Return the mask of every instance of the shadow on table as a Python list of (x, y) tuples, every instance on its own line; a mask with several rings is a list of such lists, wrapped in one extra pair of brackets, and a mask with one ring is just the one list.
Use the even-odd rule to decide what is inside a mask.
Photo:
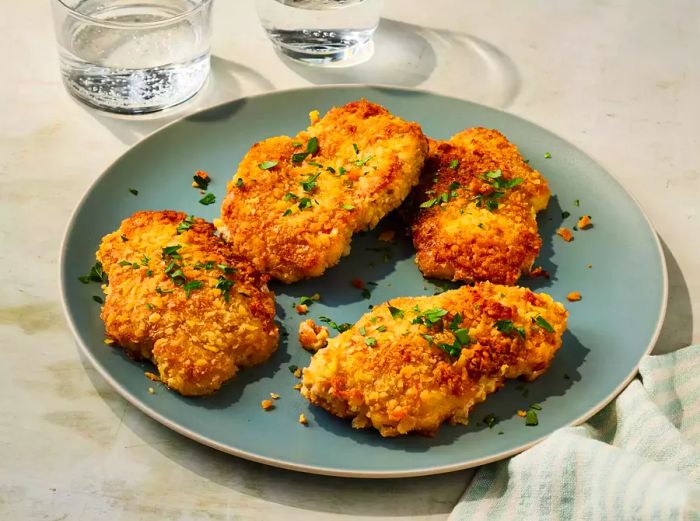
[(128, 145), (132, 145), (156, 130), (186, 115), (210, 106), (241, 97), (242, 95), (241, 81), (244, 81), (256, 91), (260, 92), (273, 90), (274, 86), (269, 80), (253, 69), (232, 61), (216, 56), (211, 56), (211, 74), (205, 85), (192, 99), (178, 106), (155, 113), (142, 115), (130, 116), (108, 113), (94, 109), (76, 101), (83, 109), (116, 136), (119, 140)]
[[(299, 509), (356, 516), (417, 516), (450, 512), (468, 483), (473, 471), (469, 470), (435, 476), (401, 479), (378, 480), (341, 478), (306, 474), (276, 468), (237, 458), (199, 444), (166, 428), (127, 404), (125, 415), (125, 402), (98, 373), (80, 351), (82, 365), (99, 395), (121, 421), (120, 428), (128, 428), (148, 445), (179, 465), (213, 483), (262, 500)], [(280, 443), (284, 443), (284, 433), (280, 433)]]
[(672, 253), (663, 239), (659, 237), (667, 264), (669, 291), (667, 309), (660, 335), (653, 350), (653, 354), (661, 354), (671, 352), (691, 344), (693, 336), (692, 313), (692, 308), (689, 290), (686, 281), (680, 268)]
[[(298, 75), (317, 85), (332, 84), (379, 84), (415, 87), (432, 78), (443, 93), (505, 108), (512, 103), (520, 88), (520, 78), (517, 68), (511, 59), (496, 47), (488, 42), (466, 34), (447, 30), (434, 29), (383, 18), (380, 23), (374, 38), (374, 55), (365, 62), (349, 67), (323, 67), (300, 64), (279, 53), (282, 62)], [(455, 57), (451, 62), (450, 55)]]

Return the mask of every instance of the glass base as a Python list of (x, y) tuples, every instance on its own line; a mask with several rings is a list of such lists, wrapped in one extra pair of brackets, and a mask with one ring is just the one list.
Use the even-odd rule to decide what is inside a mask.
[(340, 38), (330, 38), (326, 37), (310, 38), (308, 34), (301, 34), (295, 31), (269, 31), (268, 35), (278, 51), (285, 56), (297, 62), (309, 65), (344, 67), (355, 65), (369, 60), (374, 52), (374, 45), (371, 38), (358, 39), (354, 38)]

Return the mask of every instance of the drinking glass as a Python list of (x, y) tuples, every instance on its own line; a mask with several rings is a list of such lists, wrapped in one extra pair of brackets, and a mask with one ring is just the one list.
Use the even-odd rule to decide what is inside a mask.
[(103, 110), (126, 114), (135, 114), (152, 112), (176, 105), (190, 98), (199, 91), (208, 77), (210, 66), (211, 0), (51, 0), (63, 82), (70, 93), (87, 104)]
[(322, 65), (356, 62), (358, 57), (371, 57), (372, 38), (379, 22), (383, 1), (379, 0), (257, 0), (257, 7), (260, 20), (270, 39), (279, 51), (295, 60), (309, 64)]

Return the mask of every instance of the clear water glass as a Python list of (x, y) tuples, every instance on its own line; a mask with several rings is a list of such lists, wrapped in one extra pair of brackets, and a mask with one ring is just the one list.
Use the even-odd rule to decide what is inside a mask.
[(210, 64), (211, 0), (51, 0), (63, 80), (70, 94), (89, 105), (107, 111), (126, 114), (149, 113), (179, 104), (190, 98), (200, 90), (209, 75)]
[(355, 62), (371, 56), (372, 38), (379, 22), (383, 1), (379, 0), (257, 0), (257, 7), (260, 20), (270, 39), (279, 51), (295, 60), (309, 64), (324, 65)]

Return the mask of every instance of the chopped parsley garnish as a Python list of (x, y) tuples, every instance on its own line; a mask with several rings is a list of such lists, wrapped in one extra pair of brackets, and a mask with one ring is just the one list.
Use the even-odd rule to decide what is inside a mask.
[(78, 277), (79, 281), (84, 284), (88, 284), (89, 282), (108, 283), (107, 274), (103, 270), (101, 262), (96, 262), (90, 270), (88, 275)]
[(288, 208), (282, 215), (286, 217), (287, 216), (291, 215), (292, 213), (292, 212), (291, 208)]
[(460, 325), (463, 319), (462, 315), (460, 313), (456, 313), (450, 323), (449, 328), (451, 331), (455, 331), (459, 329), (459, 325)]
[(291, 200), (296, 201), (300, 198), (298, 196), (292, 193), (288, 192), (284, 197), (283, 199), (286, 201), (290, 201)]
[(139, 191), (133, 188), (129, 188), (128, 190), (132, 195), (137, 196), (138, 196)]
[(239, 177), (236, 181), (236, 186), (237, 188), (241, 188), (244, 186), (244, 182), (243, 178)]
[(570, 212), (566, 211), (562, 212), (562, 218), (565, 219), (569, 217), (571, 215)]
[(153, 275), (153, 271), (149, 269), (149, 270), (146, 271), (147, 278), (148, 277), (152, 277)]
[(237, 272), (237, 269), (226, 265), (224, 264), (217, 264), (217, 267), (221, 270), (226, 274), (233, 274)]
[(385, 325), (381, 325), (376, 328), (376, 331), (382, 332), (386, 331), (386, 327)]
[(421, 335), (428, 343), (432, 345), (434, 341), (434, 337), (432, 335), (426, 334), (421, 334)]
[(493, 428), (493, 426), (499, 422), (499, 418), (493, 414), (488, 414), (488, 415), (484, 417), (483, 422), (485, 424), (489, 427), (489, 429)]
[(356, 143), (353, 143), (352, 145), (354, 150), (356, 154), (359, 154), (359, 149)]
[(346, 169), (345, 168), (341, 166), (338, 171), (339, 175), (344, 175), (346, 173)]
[(393, 319), (401, 318), (404, 318), (404, 312), (400, 309), (390, 305), (389, 304), (388, 308)]
[(309, 155), (308, 152), (299, 152), (301, 153), (297, 153), (293, 154), (291, 159), (293, 163), (299, 163), (303, 162), (305, 158)]
[(350, 211), (355, 209), (355, 206), (354, 206), (350, 204), (343, 204), (342, 207), (344, 209)]
[(353, 324), (347, 323), (343, 323), (339, 324), (329, 318), (330, 317), (320, 316), (318, 320), (329, 325), (328, 326), (337, 331), (341, 333), (351, 328)]
[(526, 418), (525, 423), (528, 426), (534, 426), (538, 425), (538, 418), (537, 413), (534, 409), (529, 409), (526, 414)]
[(520, 327), (516, 327), (511, 320), (497, 320), (495, 324), (496, 329), (504, 334), (509, 335), (516, 332), (523, 338), (525, 338), (525, 332), (524, 328)]
[(215, 195), (212, 193), (207, 193), (204, 197), (199, 200), (199, 203), (205, 205), (210, 205), (214, 203), (215, 203), (216, 199)]
[(211, 180), (209, 177), (200, 176), (197, 172), (193, 177), (194, 182), (197, 188), (201, 189), (202, 190), (206, 190)]
[(471, 343), (471, 339), (468, 333), (468, 329), (462, 328), (454, 331), (453, 333), (458, 343), (462, 346), (468, 345)]
[(162, 255), (163, 259), (182, 259), (178, 252), (182, 247), (182, 245), (173, 245), (162, 248)]
[(544, 155), (545, 159), (550, 159), (552, 157), (551, 153), (547, 152)]
[(151, 310), (155, 307), (152, 304), (148, 303), (146, 305), (147, 309)]
[(316, 180), (320, 176), (320, 172), (314, 174), (310, 174), (305, 181), (299, 182), (305, 192), (310, 192), (315, 189), (317, 185)]
[(207, 271), (211, 270), (215, 267), (216, 263), (215, 261), (207, 261), (206, 263), (198, 262), (194, 264), (193, 269), (197, 270), (201, 270), (203, 269)]
[(188, 299), (193, 290), (201, 288), (204, 285), (202, 281), (196, 280), (192, 280), (187, 282), (183, 285), (183, 288)]
[(332, 167), (327, 165), (326, 170), (333, 174), (337, 173), (336, 172), (336, 170)]
[(325, 166), (319, 163), (314, 161), (308, 161), (307, 163), (308, 165), (317, 167), (322, 169)]
[(368, 346), (372, 347), (376, 346), (377, 342), (375, 338), (373, 337), (367, 337), (365, 338), (365, 342)]
[(371, 293), (369, 289), (367, 288), (362, 288), (361, 292), (361, 296), (365, 299), (369, 299), (371, 297)]
[(302, 146), (302, 143), (300, 142), (293, 141), (292, 144), (293, 147), (297, 148)]
[(438, 347), (452, 357), (458, 357), (461, 352), (461, 345), (460, 347), (456, 341), (454, 344), (440, 343)]
[(143, 266), (147, 266), (151, 258), (144, 254), (140, 260), (141, 265)]
[(318, 138), (314, 136), (315, 137), (311, 137), (307, 143), (306, 150), (309, 154), (313, 155), (314, 154), (318, 151)]
[(303, 210), (311, 207), (312, 203), (311, 199), (307, 197), (303, 197), (300, 201), (298, 205), (298, 208), (303, 211)]
[(216, 286), (215, 284), (215, 289), (220, 289), (225, 301), (228, 302), (230, 297), (230, 291), (233, 286), (235, 282), (229, 279), (224, 276), (220, 276), (217, 281)]
[(298, 366), (294, 365), (290, 365), (288, 368), (291, 373), (294, 373), (299, 369)]
[(194, 223), (193, 221), (194, 217), (193, 215), (189, 215), (180, 222), (176, 230), (178, 235), (190, 229)]
[(94, 301), (100, 304), (103, 304), (104, 302), (102, 298), (102, 297), (95, 295), (92, 298)]
[(421, 315), (424, 319), (432, 325), (437, 323), (441, 321), (441, 317), (445, 316), (448, 312), (447, 310), (440, 308), (433, 308), (423, 312)]
[(259, 163), (258, 166), (261, 170), (268, 170), (274, 167), (278, 164), (278, 161), (266, 161)]
[(530, 406), (530, 409), (538, 410), (542, 410), (541, 404), (535, 403)]
[(459, 165), (459, 161), (456, 159), (452, 159), (449, 164), (449, 168), (455, 170), (457, 169)]
[(575, 205), (575, 206), (579, 207), (580, 205), (580, 200), (578, 199), (576, 199), (574, 203)]
[(543, 329), (548, 332), (553, 333), (554, 331), (553, 327), (541, 316), (538, 316), (534, 321), (535, 324)]
[(171, 278), (176, 285), (180, 285), (184, 284), (187, 280), (182, 270), (182, 267), (175, 262), (176, 261), (171, 261), (164, 271), (166, 275)]
[(156, 287), (156, 292), (159, 294), (166, 294), (173, 293), (174, 291), (174, 289), (169, 290), (165, 290), (161, 289), (158, 285), (158, 287)]
[(120, 260), (118, 263), (118, 265), (123, 267), (127, 266), (131, 266), (133, 264), (129, 261), (123, 260)]
[(364, 326), (360, 327), (359, 326), (358, 330), (361, 335), (364, 336), (366, 335), (366, 330)]
[(374, 156), (373, 155), (369, 155), (364, 159), (358, 159), (354, 161), (354, 164), (359, 167), (365, 166), (369, 160), (370, 161)]
[(129, 239), (125, 236), (127, 235), (122, 234), (120, 237), (123, 242), (127, 242), (128, 240)]
[(307, 306), (311, 305), (316, 301), (320, 299), (315, 295), (310, 297), (308, 296), (302, 296), (300, 299), (300, 304), (303, 305), (307, 305)]

